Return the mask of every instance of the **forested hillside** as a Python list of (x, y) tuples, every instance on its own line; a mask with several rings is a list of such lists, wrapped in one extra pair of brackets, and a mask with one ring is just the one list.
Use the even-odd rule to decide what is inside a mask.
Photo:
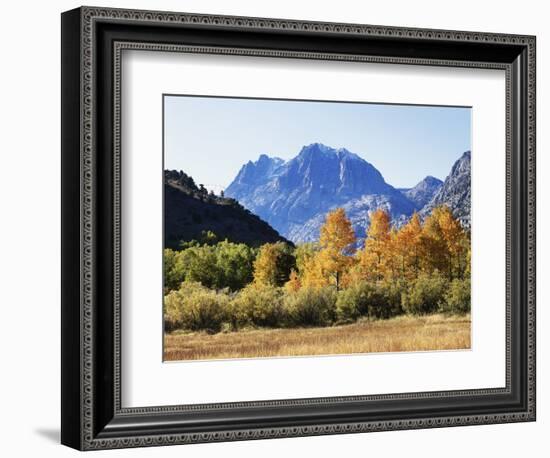
[(192, 241), (205, 242), (211, 243), (224, 240), (256, 246), (269, 242), (286, 241), (271, 226), (243, 207), (234, 199), (215, 195), (209, 192), (201, 185), (197, 185), (191, 177), (181, 171), (164, 171), (164, 220), (165, 248), (177, 248), (183, 243)]

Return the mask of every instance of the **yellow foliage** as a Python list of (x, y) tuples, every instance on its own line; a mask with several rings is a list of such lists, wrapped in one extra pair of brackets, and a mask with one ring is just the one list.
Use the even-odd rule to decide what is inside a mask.
[(465, 233), (458, 220), (454, 218), (451, 211), (448, 207), (444, 207), (439, 216), (439, 222), (442, 232), (443, 237), (446, 243), (449, 254), (449, 275), (451, 280), (455, 274), (460, 277), (463, 275), (463, 257), (465, 250), (465, 245), (463, 242), (465, 237)]
[(381, 242), (381, 243), (385, 241), (389, 238), (391, 225), (390, 222), (390, 217), (388, 213), (383, 209), (378, 209), (371, 213), (370, 220), (370, 224), (367, 233), (368, 238), (374, 241)]
[(301, 286), (318, 288), (319, 287), (324, 287), (329, 285), (329, 279), (323, 270), (321, 262), (320, 263), (321, 252), (317, 252), (315, 256), (311, 257), (304, 262), (304, 265), (301, 280)]
[(354, 245), (357, 240), (350, 221), (347, 217), (343, 208), (340, 208), (328, 213), (326, 217), (325, 222), (320, 231), (320, 244), (322, 249), (334, 251), (335, 253), (343, 255), (352, 255), (355, 249)]
[(301, 287), (301, 281), (296, 271), (297, 270), (292, 269), (289, 279), (285, 284), (285, 289), (290, 292), (294, 292), (298, 291)]
[(378, 281), (384, 278), (387, 273), (391, 268), (392, 255), (391, 251), (392, 239), (390, 217), (388, 213), (383, 209), (379, 209), (370, 214), (370, 225), (368, 230), (364, 248), (359, 255), (359, 261), (360, 269), (365, 279), (373, 281)]
[[(352, 256), (355, 251), (356, 236), (350, 221), (347, 217), (343, 208), (339, 208), (327, 214), (325, 222), (320, 231), (320, 250), (314, 260), (315, 265), (308, 266), (315, 271), (315, 283), (334, 283), (337, 289), (339, 288), (342, 275), (347, 271), (353, 262)], [(319, 281), (321, 276), (325, 281)]]
[(394, 241), (394, 251), (396, 258), (397, 266), (401, 277), (410, 280), (418, 277), (420, 265), (420, 246), (422, 230), (422, 226), (418, 214), (415, 212), (407, 224), (398, 231)]
[[(319, 244), (303, 244), (296, 249), (297, 271), (292, 271), (289, 281), (284, 286), (289, 291), (297, 291), (303, 287), (319, 288), (333, 285), (338, 289), (347, 288), (361, 281), (375, 282), (404, 280), (409, 281), (417, 279), (420, 273), (431, 273), (437, 270), (445, 274), (448, 279), (464, 278), (470, 275), (470, 243), (468, 234), (445, 205), (433, 209), (432, 213), (422, 223), (418, 214), (414, 213), (408, 222), (400, 228), (392, 228), (390, 216), (383, 208), (373, 212), (364, 247), (355, 253), (356, 238), (351, 223), (342, 208), (337, 209), (327, 215), (325, 222), (321, 229)], [(257, 262), (259, 267), (266, 260), (262, 260)]]
[(457, 219), (453, 215), (449, 207), (443, 205), (433, 209), (432, 213), (426, 218), (422, 231), (421, 243), (423, 270), (430, 272), (436, 269), (442, 272), (446, 272), (449, 279), (451, 280), (456, 277), (462, 278), (467, 270), (467, 253), (470, 244), (467, 235)]
[(423, 271), (430, 272), (436, 270), (443, 272), (447, 272), (448, 268), (447, 252), (447, 248), (442, 229), (439, 222), (442, 211), (442, 207), (435, 207), (432, 212), (425, 220), (422, 228), (421, 241), (421, 267)]
[(262, 245), (254, 263), (254, 283), (266, 285), (277, 285), (277, 277), (278, 271), (277, 266), (278, 252), (275, 244), (267, 243)]

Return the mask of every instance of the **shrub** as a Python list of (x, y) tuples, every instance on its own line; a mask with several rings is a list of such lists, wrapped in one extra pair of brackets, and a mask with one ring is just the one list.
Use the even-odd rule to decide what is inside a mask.
[(339, 321), (344, 322), (353, 322), (360, 316), (368, 316), (372, 318), (379, 318), (386, 319), (401, 313), (401, 296), (404, 286), (400, 283), (385, 282), (379, 283), (371, 283), (362, 281), (348, 288), (339, 292), (336, 307), (336, 314)]
[(284, 321), (283, 296), (283, 289), (269, 285), (250, 284), (239, 292), (231, 302), (230, 307), (230, 320), (234, 328), (238, 328), (246, 324), (252, 324), (259, 326), (273, 327), (282, 325)]
[(290, 293), (285, 296), (284, 305), (289, 320), (289, 324), (300, 326), (323, 326), (331, 324), (335, 318), (337, 294), (334, 288), (328, 287), (321, 288), (307, 287), (303, 287), (295, 293)]
[(165, 329), (170, 330), (181, 328), (191, 330), (205, 330), (213, 332), (218, 332), (227, 315), (229, 296), (224, 292), (217, 292), (206, 288), (196, 282), (183, 282), (178, 290), (172, 291), (166, 295), (164, 301), (165, 315)]
[(368, 315), (368, 300), (375, 288), (370, 284), (366, 282), (361, 282), (338, 292), (338, 296), (336, 304), (336, 315), (339, 322), (353, 322), (361, 315)]
[(336, 304), (336, 318), (339, 323), (350, 323), (355, 321), (360, 315), (358, 308), (358, 299), (356, 292), (356, 288), (351, 288), (341, 290), (338, 294)]
[(376, 284), (376, 286), (368, 299), (368, 316), (372, 318), (387, 319), (402, 313), (403, 311), (401, 304), (402, 296), (405, 289), (404, 283), (400, 282), (383, 281)]
[(441, 302), (444, 301), (445, 296), (448, 286), (447, 280), (436, 270), (430, 275), (423, 273), (413, 282), (409, 286), (407, 290), (402, 295), (402, 306), (405, 311), (412, 314), (425, 314), (437, 311)]
[(441, 304), (441, 309), (443, 312), (457, 314), (462, 314), (470, 312), (471, 304), (471, 283), (469, 278), (462, 280), (456, 279), (451, 282), (448, 290), (445, 295), (444, 300)]

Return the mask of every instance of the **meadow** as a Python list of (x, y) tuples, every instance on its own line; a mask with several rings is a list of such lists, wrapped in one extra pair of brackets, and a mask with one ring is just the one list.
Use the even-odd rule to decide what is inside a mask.
[(280, 356), (303, 356), (383, 352), (445, 350), (470, 349), (470, 335), (471, 323), (469, 314), (461, 315), (431, 314), (423, 316), (415, 316), (403, 315), (384, 320), (361, 319), (351, 324), (321, 327), (272, 329), (252, 329), (235, 332), (221, 332), (214, 334), (203, 331), (192, 332), (179, 330), (164, 334), (164, 361), (275, 357)]

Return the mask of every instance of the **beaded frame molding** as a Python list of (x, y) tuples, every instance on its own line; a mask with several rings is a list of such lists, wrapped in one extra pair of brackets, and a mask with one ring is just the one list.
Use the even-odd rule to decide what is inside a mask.
[[(237, 17), (83, 7), (62, 14), (62, 444), (83, 450), (362, 432), (527, 421), (535, 421), (535, 37), (530, 36)], [(506, 384), (505, 388), (358, 396), (132, 408), (121, 407), (120, 292), (120, 193), (121, 163), (120, 127), (121, 55), (126, 50), (236, 55), (475, 68), (491, 68), (506, 71)]]

